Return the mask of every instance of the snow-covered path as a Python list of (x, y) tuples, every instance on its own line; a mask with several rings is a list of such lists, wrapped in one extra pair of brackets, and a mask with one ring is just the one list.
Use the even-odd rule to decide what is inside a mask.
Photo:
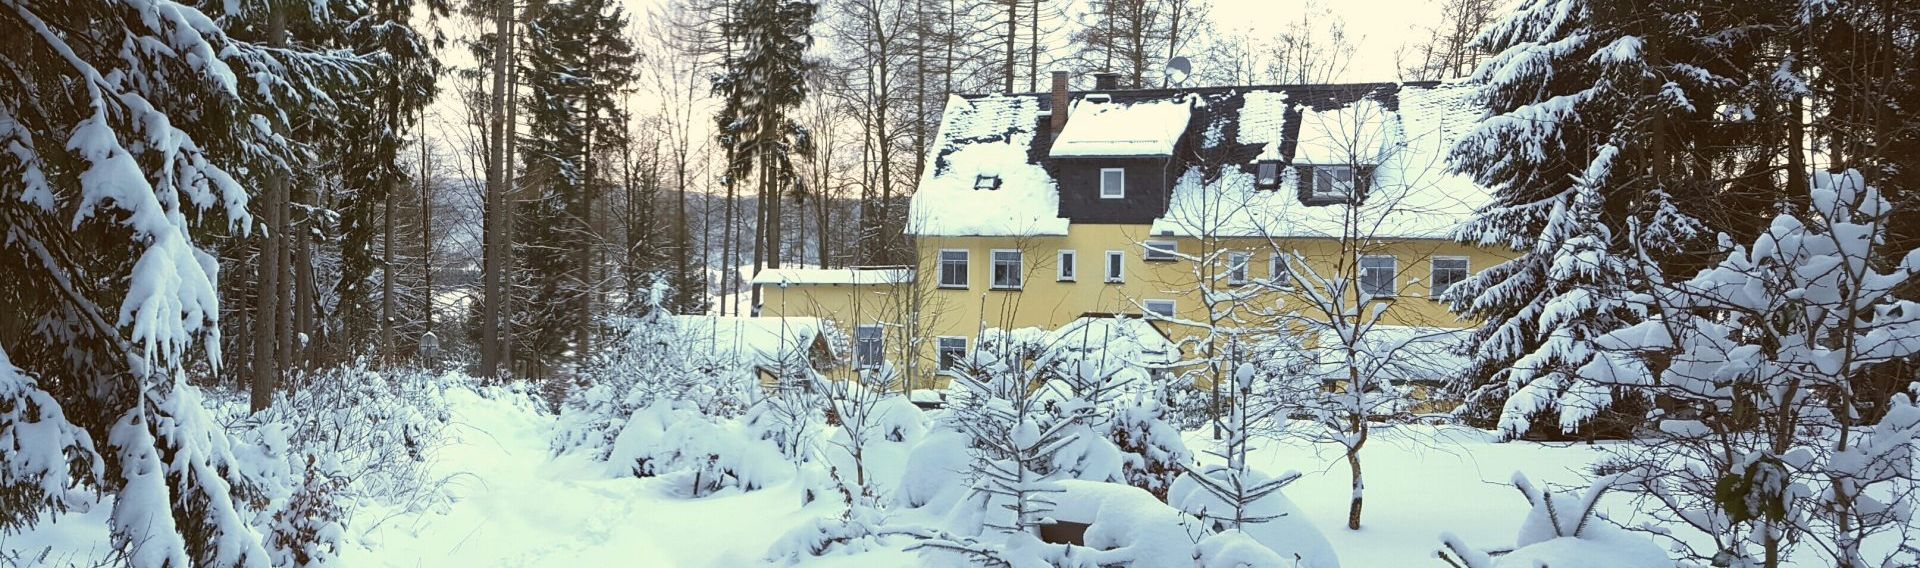
[(354, 531), (358, 545), (350, 545), (343, 559), (349, 566), (739, 566), (756, 564), (772, 540), (802, 518), (797, 491), (790, 485), (696, 500), (667, 499), (657, 479), (605, 478), (599, 465), (573, 455), (549, 460), (547, 451), (554, 420), (508, 400), (484, 398), (462, 388), (447, 393), (455, 416), (449, 438), (432, 467), (436, 476), (445, 476), (452, 503), (443, 510), (417, 515), (401, 513), (389, 504), (368, 504), (353, 521)]

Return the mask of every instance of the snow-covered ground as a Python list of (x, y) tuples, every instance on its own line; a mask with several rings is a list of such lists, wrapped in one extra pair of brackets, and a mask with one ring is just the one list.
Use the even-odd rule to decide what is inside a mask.
[[(451, 504), (437, 511), (410, 515), (395, 505), (373, 505), (356, 514), (355, 541), (343, 558), (351, 566), (738, 566), (764, 564), (764, 552), (775, 539), (808, 518), (839, 513), (820, 507), (804, 508), (793, 482), (743, 494), (729, 488), (715, 497), (688, 500), (669, 493), (662, 478), (606, 478), (603, 465), (579, 455), (547, 457), (555, 419), (509, 397), (485, 398), (463, 389), (448, 391), (456, 422), (433, 468), (445, 481)], [(1365, 528), (1356, 532), (1344, 531), (1348, 485), (1346, 465), (1333, 450), (1270, 442), (1253, 457), (1254, 466), (1271, 472), (1297, 468), (1307, 475), (1285, 491), (1336, 546), (1344, 567), (1426, 565), (1434, 561), (1440, 531), (1450, 531), (1479, 546), (1508, 546), (1528, 506), (1507, 481), (1517, 469), (1544, 483), (1578, 483), (1580, 470), (1598, 454), (1585, 445), (1555, 446), (1521, 442), (1492, 445), (1481, 431), (1466, 429), (1422, 430), (1416, 435), (1382, 434), (1365, 453), (1369, 484)], [(815, 560), (809, 566), (915, 566), (917, 556), (895, 549)], [(1204, 431), (1188, 434), (1189, 445), (1202, 449), (1211, 443)]]

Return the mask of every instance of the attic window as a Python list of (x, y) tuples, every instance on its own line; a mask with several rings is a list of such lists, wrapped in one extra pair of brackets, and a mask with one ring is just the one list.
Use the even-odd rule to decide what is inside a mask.
[(1311, 192), (1313, 197), (1320, 198), (1343, 198), (1351, 195), (1354, 185), (1354, 172), (1352, 167), (1347, 165), (1315, 165), (1311, 170), (1313, 175)]
[(1000, 185), (1000, 177), (991, 175), (977, 175), (973, 189), (978, 190), (996, 190)]
[(1266, 189), (1270, 190), (1278, 188), (1280, 183), (1280, 164), (1276, 161), (1261, 161), (1256, 166), (1256, 187), (1259, 189)]

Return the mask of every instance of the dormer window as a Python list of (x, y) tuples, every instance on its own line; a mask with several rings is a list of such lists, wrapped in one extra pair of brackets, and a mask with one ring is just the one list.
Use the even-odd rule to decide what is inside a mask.
[(991, 175), (977, 175), (973, 189), (978, 190), (994, 190), (998, 188), (1000, 184), (1000, 177)]
[(1272, 190), (1278, 188), (1280, 183), (1280, 163), (1276, 161), (1261, 161), (1256, 164), (1256, 188), (1261, 189)]
[(1123, 199), (1125, 195), (1125, 171), (1121, 168), (1103, 168), (1100, 172), (1100, 198), (1105, 199)]
[(1352, 167), (1347, 165), (1317, 165), (1312, 167), (1313, 174), (1311, 192), (1313, 197), (1318, 198), (1336, 199), (1345, 198), (1352, 194), (1354, 185), (1354, 172)]

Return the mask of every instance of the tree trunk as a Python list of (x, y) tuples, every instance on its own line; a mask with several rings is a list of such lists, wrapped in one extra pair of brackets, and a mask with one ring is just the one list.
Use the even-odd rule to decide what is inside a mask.
[(481, 327), (481, 375), (490, 378), (499, 376), (499, 367), (504, 363), (504, 350), (501, 335), (501, 321), (504, 305), (503, 274), (505, 270), (507, 213), (506, 209), (505, 166), (506, 130), (504, 118), (507, 101), (506, 75), (509, 34), (513, 9), (512, 0), (500, 0), (496, 10), (496, 43), (494, 50), (492, 93), (488, 115), (489, 120), (488, 131), (491, 141), (487, 178), (485, 254), (485, 270), (483, 276), (483, 309)]
[(394, 340), (395, 305), (393, 247), (395, 194), (400, 189), (390, 184), (384, 201), (383, 226), (382, 275), (382, 317), (380, 331), (382, 366), (391, 367), (397, 359)]
[[(254, 334), (254, 378), (250, 394), (250, 412), (258, 412), (269, 407), (279, 374), (276, 336), (278, 329), (280, 274), (280, 243), (283, 238), (280, 222), (280, 203), (286, 192), (286, 173), (277, 171), (269, 173), (264, 210), (266, 229), (261, 239), (256, 263), (259, 276)], [(286, 27), (284, 9), (275, 4), (269, 3), (268, 43), (275, 46), (284, 46), (286, 41)]]

